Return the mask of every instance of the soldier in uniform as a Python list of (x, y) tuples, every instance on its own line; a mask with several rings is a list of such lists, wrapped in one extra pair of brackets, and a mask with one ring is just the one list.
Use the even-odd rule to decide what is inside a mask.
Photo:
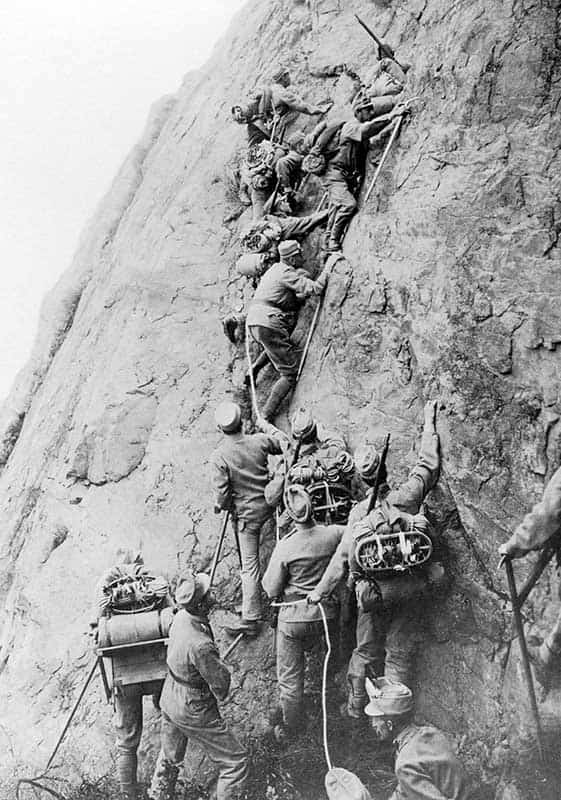
[[(561, 533), (561, 466), (553, 475), (545, 489), (541, 501), (534, 506), (508, 540), (498, 549), (501, 556), (514, 559), (523, 557), (530, 551), (541, 549), (552, 540), (557, 544)], [(536, 677), (544, 687), (548, 688), (552, 670), (561, 663), (561, 613), (553, 629), (538, 648), (527, 648), (535, 666)]]
[(247, 435), (242, 432), (241, 409), (236, 403), (224, 402), (217, 407), (215, 417), (218, 427), (225, 435), (225, 440), (213, 453), (211, 461), (213, 474), (212, 481), (215, 492), (215, 512), (219, 514), (222, 509), (230, 509), (234, 518), (234, 524), (238, 524), (242, 566), (241, 570), (242, 588), (242, 613), (240, 622), (225, 629), (232, 635), (242, 632), (250, 636), (259, 633), (262, 617), (259, 552), (261, 529), (272, 517), (272, 510), (265, 500), (264, 490), (269, 478), (268, 456), (281, 453), (282, 433), (275, 436), (259, 433)]
[[(141, 554), (129, 552), (123, 554), (122, 561), (105, 572), (96, 586), (96, 620), (90, 624), (96, 630), (101, 617), (109, 617), (114, 613), (142, 612), (147, 603), (162, 608), (171, 604), (168, 581), (161, 576), (154, 575), (145, 567)], [(163, 684), (162, 679), (123, 687), (113, 687), (113, 698), (115, 713), (114, 724), (116, 735), (116, 761), (121, 800), (138, 800), (137, 772), (137, 753), (143, 731), (143, 696), (151, 695), (155, 707), (158, 707)]]
[(353, 110), (356, 120), (343, 123), (338, 135), (338, 146), (335, 154), (331, 156), (326, 169), (324, 181), (328, 194), (328, 206), (329, 214), (327, 228), (327, 251), (340, 251), (347, 226), (357, 209), (356, 198), (364, 175), (369, 141), (373, 136), (389, 131), (389, 124), (395, 116), (405, 113), (401, 107), (394, 108), (396, 101), (392, 96), (378, 97), (369, 97), (360, 91), (353, 102)]
[[(358, 610), (357, 631), (357, 643), (349, 664), (347, 675), (349, 690), (347, 712), (351, 717), (360, 718), (365, 704), (365, 679), (368, 673), (384, 675), (396, 680), (412, 682), (418, 631), (421, 623), (422, 605), (420, 601), (431, 583), (442, 579), (442, 568), (438, 565), (419, 566), (402, 571), (369, 574), (356, 560), (357, 546), (365, 536), (417, 531), (420, 538), (430, 535), (430, 523), (420, 511), (425, 497), (437, 482), (440, 468), (439, 438), (435, 428), (436, 402), (429, 402), (425, 407), (425, 423), (417, 461), (407, 480), (399, 487), (391, 490), (382, 474), (375, 506), (363, 519), (348, 524), (343, 538), (318, 586), (308, 597), (310, 602), (317, 602), (332, 593), (341, 579), (348, 573), (356, 593)], [(375, 472), (373, 467), (370, 480), (375, 481)]]
[(377, 742), (393, 742), (396, 752), (394, 768), (398, 783), (389, 800), (469, 800), (470, 788), (466, 774), (449, 741), (439, 729), (429, 725), (418, 726), (413, 723), (413, 699), (411, 690), (405, 685), (386, 678), (367, 680), (368, 697), (370, 701), (364, 710), (369, 719), (372, 732)]
[[(313, 520), (311, 499), (303, 487), (295, 485), (286, 487), (285, 504), (295, 530), (276, 544), (263, 579), (263, 586), (269, 597), (286, 604), (280, 608), (278, 616), (277, 643), (277, 677), (279, 686), (282, 724), (275, 732), (279, 739), (284, 734), (293, 736), (302, 722), (303, 714), (305, 652), (324, 639), (324, 630), (320, 608), (301, 602), (318, 582), (340, 541), (344, 531), (343, 525), (319, 526)], [(335, 597), (328, 597), (322, 603), (327, 621), (330, 639), (335, 651), (338, 638), (338, 604)], [(336, 663), (336, 656), (332, 655), (331, 666)]]
[(183, 575), (176, 590), (175, 599), (180, 609), (176, 615), (170, 631), (167, 656), (168, 674), (165, 680), (161, 698), (161, 749), (149, 792), (150, 800), (173, 800), (177, 781), (190, 738), (202, 746), (206, 755), (220, 767), (216, 792), (216, 800), (240, 800), (247, 776), (248, 764), (246, 751), (229, 730), (221, 718), (217, 703), (227, 697), (230, 685), (230, 674), (226, 666), (220, 659), (208, 618), (210, 578), (205, 573)]
[(321, 295), (325, 289), (332, 266), (329, 262), (315, 281), (305, 275), (303, 270), (304, 264), (300, 245), (294, 240), (280, 242), (279, 249), (280, 262), (272, 266), (265, 274), (261, 280), (248, 310), (247, 325), (254, 339), (262, 345), (268, 357), (280, 376), (272, 388), (269, 396), (263, 408), (263, 416), (267, 421), (272, 421), (281, 402), (296, 384), (299, 362), (299, 351), (291, 336), (297, 321), (298, 312), (305, 299), (313, 295)]

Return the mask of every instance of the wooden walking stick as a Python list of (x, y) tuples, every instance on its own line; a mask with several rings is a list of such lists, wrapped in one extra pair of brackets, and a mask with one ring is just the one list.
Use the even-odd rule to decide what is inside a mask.
[(224, 514), (219, 539), (215, 551), (211, 567), (209, 588), (213, 585), (214, 579), (219, 561), (220, 554), (225, 537), (228, 522), (230, 515), (230, 511), (226, 510)]
[(365, 196), (363, 205), (365, 205), (367, 202), (373, 189), (379, 174), (390, 151), (392, 145), (401, 127), (403, 117), (399, 116), (397, 119), (387, 144), (369, 187)]
[(298, 381), (303, 370), (311, 342), (317, 323), (323, 301), (323, 296), (322, 294), (318, 301), (307, 337), (297, 373), (297, 381)]
[(541, 723), (537, 703), (533, 678), (531, 670), (529, 657), (521, 613), (521, 603), (517, 591), (511, 559), (506, 556), (504, 562), (513, 611), (515, 626), (517, 632), (522, 660), (532, 711), (535, 723), (538, 748), (540, 759), (543, 764), (544, 758)]

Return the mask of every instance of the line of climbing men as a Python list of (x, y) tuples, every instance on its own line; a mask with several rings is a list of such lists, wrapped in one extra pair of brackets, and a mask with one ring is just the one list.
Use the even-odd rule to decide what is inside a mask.
[[(382, 42), (372, 78), (360, 87), (352, 102), (354, 120), (324, 120), (309, 134), (289, 132), (294, 114), (324, 115), (329, 106), (305, 102), (291, 87), (287, 69), (274, 70), (269, 84), (246, 103), (232, 107), (233, 120), (247, 127), (248, 152), (240, 174), (240, 197), (253, 208), (253, 223), (241, 238), (246, 252), (237, 262), (238, 271), (254, 281), (255, 292), (244, 319), (232, 315), (224, 321), (225, 332), (234, 344), (251, 339), (262, 347), (262, 353), (247, 367), (258, 432), (245, 434), (240, 405), (227, 400), (216, 408), (216, 424), (225, 437), (211, 458), (214, 510), (234, 531), (241, 567), (241, 614), (225, 631), (236, 639), (260, 636), (266, 615), (263, 591), (276, 611), (274, 615), (279, 705), (270, 719), (273, 736), (281, 745), (305, 731), (305, 654), (331, 643), (330, 679), (341, 665), (342, 627), (355, 630), (346, 673), (346, 694), (340, 712), (351, 726), (368, 720), (374, 741), (394, 742), (397, 787), (391, 798), (449, 798), (465, 800), (471, 795), (467, 778), (447, 738), (437, 728), (413, 724), (415, 668), (422, 620), (428, 603), (436, 603), (446, 574), (436, 555), (438, 542), (423, 503), (440, 478), (440, 444), (436, 426), (437, 402), (427, 402), (416, 463), (401, 486), (389, 484), (386, 466), (389, 438), (382, 450), (366, 443), (351, 455), (341, 435), (324, 429), (305, 408), (292, 415), (290, 438), (272, 424), (283, 400), (294, 387), (303, 361), (293, 335), (300, 309), (307, 298), (322, 295), (339, 258), (345, 231), (356, 209), (370, 141), (390, 135), (410, 109), (401, 99), (408, 67), (398, 63), (392, 50)], [(99, 585), (97, 628), (106, 630), (106, 618), (126, 607), (129, 613), (157, 614), (153, 624), (168, 637), (165, 680), (139, 681), (127, 687), (115, 683), (111, 690), (116, 709), (117, 763), (122, 800), (137, 799), (137, 751), (142, 730), (142, 697), (150, 693), (161, 710), (161, 747), (149, 793), (151, 800), (170, 800), (180, 796), (181, 770), (189, 739), (197, 742), (218, 767), (217, 800), (242, 799), (248, 775), (247, 751), (222, 720), (218, 704), (228, 697), (231, 673), (217, 648), (209, 621), (212, 583), (219, 559), (222, 534), (210, 575), (187, 570), (179, 576), (173, 595), (165, 579), (151, 574), (138, 558), (129, 557), (103, 577)], [(561, 469), (537, 507), (500, 552), (507, 557), (518, 557), (561, 531)], [(303, 216), (293, 216), (304, 200), (301, 191), (306, 174), (323, 176), (328, 208)], [(330, 798), (371, 797), (355, 775), (331, 769), (325, 784)], [(324, 265), (317, 278), (303, 257), (301, 240), (324, 224)], [(544, 671), (561, 650), (561, 621), (535, 657)], [(254, 388), (260, 373), (270, 363), (278, 374), (261, 413)], [(275, 544), (263, 572), (263, 543)]]

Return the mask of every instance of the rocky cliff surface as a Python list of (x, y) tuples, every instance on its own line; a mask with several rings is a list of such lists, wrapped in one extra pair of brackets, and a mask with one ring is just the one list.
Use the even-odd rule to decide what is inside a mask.
[[(217, 524), (212, 512), (207, 458), (219, 439), (213, 423), (213, 406), (225, 396), (242, 396), (243, 354), (226, 342), (220, 327), (220, 312), (242, 302), (244, 291), (234, 273), (238, 232), (248, 217), (233, 191), (233, 175), (244, 132), (229, 121), (229, 107), (259, 84), (273, 52), (290, 66), (294, 84), (312, 101), (331, 98), (342, 108), (348, 97), (348, 75), (374, 64), (373, 44), (355, 22), (353, 12), (361, 14), (411, 62), (408, 93), (421, 96), (369, 199), (350, 226), (341, 263), (331, 280), (314, 343), (292, 404), (311, 403), (320, 419), (344, 432), (352, 448), (391, 431), (390, 473), (398, 481), (411, 464), (424, 399), (439, 398), (444, 471), (431, 501), (452, 583), (428, 611), (419, 672), (420, 714), (456, 735), (466, 759), (488, 785), (504, 784), (532, 725), (502, 576), (496, 569), (496, 548), (537, 497), (561, 456), (560, 265), (558, 242), (561, 218), (559, 3), (554, 0), (477, 0), (473, 2), (338, 0), (251, 0), (204, 70), (188, 75), (176, 96), (160, 102), (82, 239), (75, 261), (45, 302), (33, 355), (2, 410), (0, 438), (2, 531), (0, 535), (2, 772), (5, 778), (42, 768), (92, 658), (86, 630), (95, 578), (116, 559), (117, 548), (141, 547), (149, 564), (173, 576), (183, 564), (207, 565), (216, 541)], [(241, 647), (235, 658), (234, 692), (225, 712), (247, 733), (260, 733), (272, 695), (272, 637)], [(110, 773), (111, 717), (98, 688), (89, 693), (60, 759), (69, 780)], [(558, 613), (557, 580), (553, 572), (533, 594), (526, 614), (530, 632), (541, 636)], [(219, 570), (217, 629), (239, 586), (234, 559), (229, 553)], [(146, 772), (153, 762), (155, 717), (142, 751)], [(543, 707), (561, 714), (561, 695), (553, 690)]]

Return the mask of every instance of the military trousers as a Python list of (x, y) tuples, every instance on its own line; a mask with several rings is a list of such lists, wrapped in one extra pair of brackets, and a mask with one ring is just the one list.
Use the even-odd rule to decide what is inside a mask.
[(423, 604), (419, 599), (402, 603), (397, 602), (386, 607), (366, 612), (359, 608), (357, 622), (356, 645), (350, 660), (347, 675), (350, 692), (363, 699), (366, 695), (365, 678), (368, 673), (377, 676), (383, 675), (411, 686), (414, 676), (414, 665), (423, 614)]
[(162, 681), (156, 681), (148, 684), (140, 684), (116, 691), (114, 696), (115, 706), (114, 726), (116, 734), (116, 759), (118, 779), (121, 793), (127, 796), (134, 797), (137, 790), (137, 751), (140, 743), (143, 727), (143, 695), (152, 694), (154, 700), (158, 699), (162, 688)]
[[(218, 716), (210, 720), (199, 720), (194, 716), (187, 722), (184, 718), (181, 724), (174, 722), (162, 711), (161, 732), (161, 755), (159, 761), (159, 769), (168, 776), (170, 772), (176, 777), (178, 767), (182, 764), (189, 739), (192, 739), (198, 743), (212, 762), (218, 765), (219, 771), (216, 793), (217, 800), (238, 800), (241, 796), (242, 790), (247, 778), (248, 764), (246, 750), (231, 733), (222, 719)], [(159, 776), (155, 774), (152, 785), (151, 797), (165, 797), (165, 792), (159, 791)]]
[(288, 326), (281, 329), (273, 329), (259, 325), (251, 325), (250, 330), (254, 339), (262, 345), (274, 367), (279, 374), (289, 380), (291, 384), (295, 384), (300, 360), (300, 349), (292, 339), (290, 335), (290, 330)]
[(342, 174), (335, 170), (331, 173), (327, 173), (325, 184), (328, 194), (328, 219), (326, 233), (329, 237), (328, 246), (340, 245), (347, 226), (353, 216), (356, 212), (358, 207), (356, 199), (350, 189), (348, 182)]
[(241, 557), (242, 610), (242, 618), (251, 621), (262, 619), (261, 584), (260, 551), (260, 544), (262, 529), (272, 518), (273, 510), (269, 509), (265, 515), (254, 520), (238, 519), (238, 529)]
[[(326, 650), (323, 621), (303, 622), (291, 622), (279, 620), (277, 631), (277, 678), (284, 725), (290, 730), (295, 731), (304, 722), (303, 707), (305, 667), (305, 654), (317, 649), (323, 654)], [(330, 676), (335, 672), (338, 662), (338, 648), (339, 628), (338, 619), (327, 620), (332, 651), (328, 667)], [(320, 669), (318, 677), (320, 681), (322, 673)]]

